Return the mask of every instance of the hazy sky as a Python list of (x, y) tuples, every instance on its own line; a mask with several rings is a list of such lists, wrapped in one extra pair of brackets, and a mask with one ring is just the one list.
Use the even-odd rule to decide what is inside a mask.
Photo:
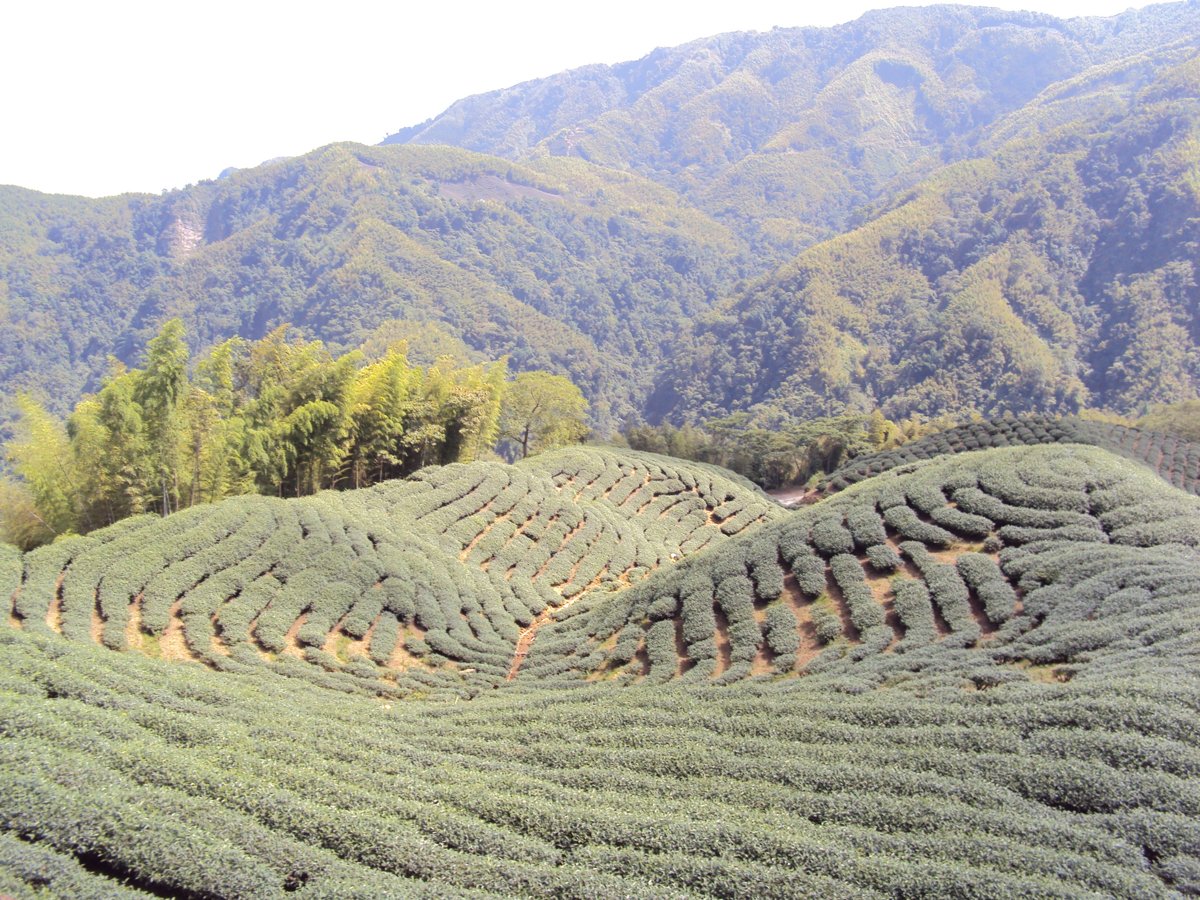
[[(563, 2), (362, 2), (350, 0), (321, 4), (321, 13), (297, 3), (209, 0), (204, 3), (10, 0), (0, 12), (0, 83), (5, 84), (0, 145), (0, 184), (16, 184), (42, 191), (100, 196), (128, 191), (157, 192), (215, 176), (226, 166), (248, 167), (275, 156), (295, 155), (340, 139), (375, 144), (389, 133), (437, 114), (455, 99), (590, 63), (638, 59), (654, 49), (726, 31), (843, 23), (871, 8), (901, 5), (884, 0), (808, 3), (750, 0), (717, 3), (610, 0), (580, 8)], [(996, 0), (985, 5), (1041, 10), (1059, 16), (1110, 15), (1130, 7), (1128, 0)], [(565, 17), (577, 9), (590, 11), (589, 18)]]

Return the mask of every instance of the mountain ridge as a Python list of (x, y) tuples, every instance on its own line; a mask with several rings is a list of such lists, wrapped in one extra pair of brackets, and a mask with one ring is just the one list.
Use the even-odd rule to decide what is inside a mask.
[[(889, 154), (946, 162), (964, 156), (966, 146), (951, 150), (948, 139), (969, 145), (981, 128), (1033, 98), (1042, 89), (1092, 65), (1181, 39), (1180, 3), (1103, 18), (1062, 20), (1040, 13), (1012, 13), (979, 7), (956, 6), (870, 11), (855, 21), (830, 28), (776, 28), (769, 32), (740, 32), (699, 39), (674, 48), (659, 48), (642, 59), (612, 66), (589, 66), (460, 100), (424, 125), (389, 136), (384, 142), (448, 143), (516, 159), (534, 154), (577, 155), (606, 165), (632, 169), (672, 187), (720, 219), (724, 193), (746, 179), (764, 180), (770, 191), (787, 193), (786, 179), (804, 180), (803, 168), (777, 169), (781, 150), (822, 159), (823, 171), (857, 173), (866, 180), (858, 185), (841, 174), (840, 192), (868, 202), (893, 174)], [(834, 122), (856, 114), (893, 128), (906, 119), (908, 124), (875, 140), (864, 130), (837, 133)], [(688, 134), (707, 158), (688, 156)], [(852, 206), (834, 219), (843, 228)], [(1053, 46), (1057, 56), (1047, 64), (1045, 50)], [(1038, 51), (1029, 46), (1030, 40), (1044, 42)]]
[[(1056, 20), (953, 7), (879, 13), (834, 29), (716, 37), (643, 59), (647, 87), (632, 105), (577, 120), (583, 142), (569, 148), (531, 141), (516, 160), (418, 143), (370, 148), (343, 143), (177, 191), (93, 201), (0, 190), (0, 252), (4, 305), (0, 310), (0, 384), (67, 405), (104, 379), (110, 353), (129, 365), (159, 322), (179, 315), (199, 348), (236, 333), (253, 339), (284, 322), (346, 351), (397, 319), (404, 328), (432, 328), (492, 359), (508, 354), (514, 368), (545, 368), (571, 376), (589, 397), (600, 435), (643, 420), (685, 422), (746, 411), (770, 419), (882, 406), (898, 415), (1076, 411), (1087, 404), (1135, 416), (1149, 403), (1190, 398), (1197, 391), (1194, 257), (1196, 200), (1188, 191), (1200, 20), (1191, 4), (1167, 4), (1102, 20)], [(483, 126), (510, 128), (544, 88), (553, 116), (587, 108), (593, 67), (524, 86), (512, 104), (468, 97)], [(994, 97), (989, 73), (1007, 72), (1048, 40), (1063, 49), (1048, 68), (1021, 73), (1011, 98)], [(982, 377), (968, 363), (977, 351), (989, 359)]]

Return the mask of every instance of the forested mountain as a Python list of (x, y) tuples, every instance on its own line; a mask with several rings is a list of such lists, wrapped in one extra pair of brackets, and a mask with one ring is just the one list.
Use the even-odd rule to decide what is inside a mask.
[(1195, 5), (1177, 2), (1103, 19), (1059, 20), (1040, 15), (950, 6), (875, 12), (845, 26), (717, 36), (616, 66), (593, 66), (461, 101), (429, 123), (397, 133), (379, 148), (341, 144), (158, 196), (133, 195), (94, 201), (0, 187), (0, 392), (31, 387), (61, 413), (102, 382), (110, 352), (129, 365), (164, 320), (181, 318), (197, 353), (233, 334), (257, 340), (285, 321), (341, 354), (363, 343), (405, 336), (426, 364), (444, 350), (473, 362), (509, 355), (512, 370), (542, 368), (568, 375), (586, 392), (600, 434), (640, 420), (684, 422), (746, 410), (757, 424), (881, 407), (891, 416), (1015, 412), (1073, 412), (1085, 405), (1135, 415), (1151, 403), (1196, 397), (1200, 340), (1194, 272), (1200, 77), (1195, 63), (1200, 21)]
[(902, 186), (941, 163), (975, 155), (990, 125), (1035, 99), (1045, 89), (1093, 67), (1200, 34), (1195, 14), (1176, 3), (1103, 19), (1059, 20), (1048, 15), (956, 6), (878, 10), (834, 28), (776, 28), (767, 33), (725, 34), (654, 52), (640, 60), (612, 66), (591, 66), (461, 100), (436, 118), (392, 135), (384, 142), (449, 144), (516, 159), (548, 155), (575, 156), (610, 167), (635, 171), (672, 188), (749, 239), (760, 252), (793, 252), (846, 226), (863, 203)]
[(110, 352), (130, 363), (164, 319), (181, 318), (197, 349), (234, 334), (256, 339), (287, 322), (339, 350), (353, 349), (383, 328), (389, 337), (440, 336), (442, 347), (466, 346), (491, 359), (507, 354), (514, 369), (548, 368), (568, 374), (593, 400), (598, 424), (605, 428), (640, 410), (656, 369), (675, 350), (673, 334), (730, 287), (745, 261), (743, 246), (728, 230), (647, 180), (575, 160), (546, 158), (523, 165), (453, 149), (334, 145), (300, 157), (156, 197), (131, 195), (99, 201), (46, 196), (15, 188), (0, 188), (0, 251), (4, 304), (0, 309), (0, 386), (36, 386), (58, 404), (96, 386)]
[(1200, 386), (1200, 300), (1194, 267), (1200, 236), (1200, 64), (1191, 47), (1099, 70), (1049, 93), (1001, 124), (1006, 138), (984, 157), (951, 165), (899, 197), (864, 225), (809, 249), (699, 323), (693, 352), (671, 374), (656, 400), (655, 413), (669, 417), (704, 417), (762, 405), (761, 413), (809, 416), (878, 405), (892, 417), (972, 409), (992, 414), (1033, 409), (1063, 413), (1091, 405), (1129, 413), (1196, 394)]

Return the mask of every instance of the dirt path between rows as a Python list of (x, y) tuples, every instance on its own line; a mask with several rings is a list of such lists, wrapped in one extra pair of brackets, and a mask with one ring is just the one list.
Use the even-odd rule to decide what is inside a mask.
[(538, 630), (553, 618), (555, 612), (565, 609), (586, 595), (587, 588), (557, 607), (548, 606), (534, 618), (530, 625), (521, 631), (517, 641), (511, 666), (505, 680), (510, 681), (515, 679), (536, 637)]

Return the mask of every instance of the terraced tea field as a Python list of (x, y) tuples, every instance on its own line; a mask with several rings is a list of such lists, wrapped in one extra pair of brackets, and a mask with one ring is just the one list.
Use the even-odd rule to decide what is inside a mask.
[(830, 493), (904, 464), (950, 454), (1000, 447), (1066, 443), (1088, 444), (1144, 464), (1170, 484), (1193, 494), (1200, 494), (1200, 445), (1169, 434), (1070, 417), (1025, 416), (1017, 418), (969, 423), (875, 454), (855, 458), (823, 480), (821, 488)]
[(881, 476), (682, 564), (613, 598), (582, 604), (542, 636), (545, 652), (527, 668), (530, 677), (581, 671), (593, 677), (736, 681), (751, 676), (778, 676), (836, 669), (876, 677), (914, 665), (913, 659), (941, 659), (950, 648), (974, 651), (990, 666), (996, 653), (1023, 660), (1054, 631), (1058, 643), (1094, 629), (1081, 620), (1090, 608), (1067, 614), (1073, 592), (1119, 584), (1121, 591), (1174, 582), (1185, 600), (1198, 586), (1192, 577), (1200, 535), (1200, 499), (1162, 490), (1159, 479), (1094, 447), (1016, 448), (922, 463)]
[(249, 496), (163, 518), (139, 517), (89, 536), (57, 542), (18, 561), (10, 555), (5, 577), (13, 595), (12, 620), (21, 627), (181, 661), (195, 661), (226, 671), (266, 665), (329, 685), (395, 693), (488, 684), (516, 675), (541, 625), (586, 593), (615, 591), (676, 560), (722, 543), (750, 527), (784, 514), (753, 486), (725, 473), (645, 455), (580, 450), (549, 454), (519, 466), (485, 463), (428, 469), (413, 478), (364, 490), (289, 501)]
[(0, 893), (20, 897), (764, 896), (1169, 897), (1200, 893), (1200, 499), (1173, 488), (1145, 467), (1093, 446), (1039, 442), (902, 462), (797, 512), (786, 512), (728, 473), (654, 456), (580, 448), (508, 465), (453, 466), (364, 490), (289, 501), (247, 497), (161, 519), (146, 517), (23, 555), (0, 548), (0, 592), (10, 596), (9, 628), (0, 628)]

